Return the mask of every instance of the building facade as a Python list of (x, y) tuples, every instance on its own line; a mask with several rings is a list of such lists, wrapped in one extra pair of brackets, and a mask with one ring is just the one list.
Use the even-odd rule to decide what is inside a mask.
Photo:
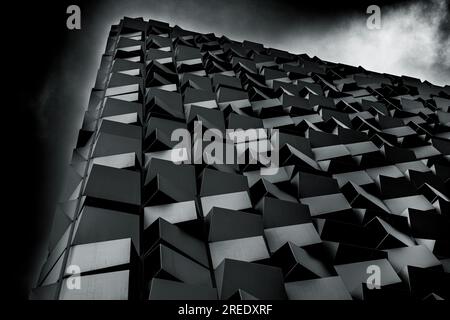
[[(238, 42), (211, 34), (199, 34), (159, 21), (125, 18), (112, 27), (70, 165), (65, 188), (58, 203), (49, 244), (49, 254), (29, 298), (36, 299), (340, 299), (369, 300), (383, 298), (437, 299), (449, 298), (450, 224), (450, 165), (450, 86), (440, 87), (409, 77), (375, 73), (362, 68), (326, 61), (303, 54), (293, 54), (248, 41)], [(199, 122), (202, 130), (215, 129), (226, 134), (228, 129), (277, 129), (278, 138), (276, 151), (268, 135), (263, 139), (270, 152), (278, 152), (278, 170), (269, 174), (262, 161), (238, 163), (173, 163), (173, 155), (180, 151), (171, 136), (177, 128), (192, 133)], [(241, 156), (250, 158), (254, 151), (244, 143)]]

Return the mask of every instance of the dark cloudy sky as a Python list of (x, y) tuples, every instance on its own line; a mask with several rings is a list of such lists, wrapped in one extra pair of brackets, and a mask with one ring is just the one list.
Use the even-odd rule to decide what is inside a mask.
[[(17, 22), (12, 25), (10, 47), (15, 49), (11, 59), (13, 89), (18, 91), (12, 106), (12, 119), (17, 119), (22, 129), (15, 136), (10, 149), (17, 157), (11, 171), (17, 173), (10, 185), (16, 212), (11, 222), (16, 241), (12, 246), (13, 258), (22, 262), (13, 268), (17, 276), (13, 284), (14, 291), (24, 298), (45, 253), (45, 247), (54, 207), (70, 157), (95, 78), (111, 24), (117, 23), (123, 16), (151, 18), (196, 31), (224, 35), (235, 40), (248, 40), (295, 53), (306, 53), (326, 60), (361, 66), (369, 70), (416, 77), (440, 85), (450, 84), (449, 1), (381, 1), (371, 0), (326, 2), (318, 0), (301, 1), (231, 0), (222, 1), (178, 0), (102, 0), (90, 1), (60, 1), (18, 2), (5, 9), (5, 13), (20, 12)], [(81, 31), (66, 30), (66, 9), (69, 4), (79, 4), (82, 14)], [(381, 8), (382, 29), (377, 30), (366, 29), (366, 7), (371, 4), (378, 4)]]

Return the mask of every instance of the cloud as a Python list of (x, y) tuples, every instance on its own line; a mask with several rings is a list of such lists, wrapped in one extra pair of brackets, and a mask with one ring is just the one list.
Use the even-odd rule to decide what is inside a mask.
[(438, 85), (450, 85), (450, 41), (448, 28), (449, 22), (449, 14), (446, 2), (442, 0), (428, 3), (418, 2), (405, 6), (388, 9), (381, 8), (381, 16), (382, 26), (380, 30), (371, 30), (366, 27), (366, 18), (370, 15), (355, 17), (343, 21), (329, 29), (307, 34), (290, 34), (283, 39), (286, 50), (294, 52), (304, 52), (326, 60), (364, 67), (369, 70), (386, 73), (416, 77)]

